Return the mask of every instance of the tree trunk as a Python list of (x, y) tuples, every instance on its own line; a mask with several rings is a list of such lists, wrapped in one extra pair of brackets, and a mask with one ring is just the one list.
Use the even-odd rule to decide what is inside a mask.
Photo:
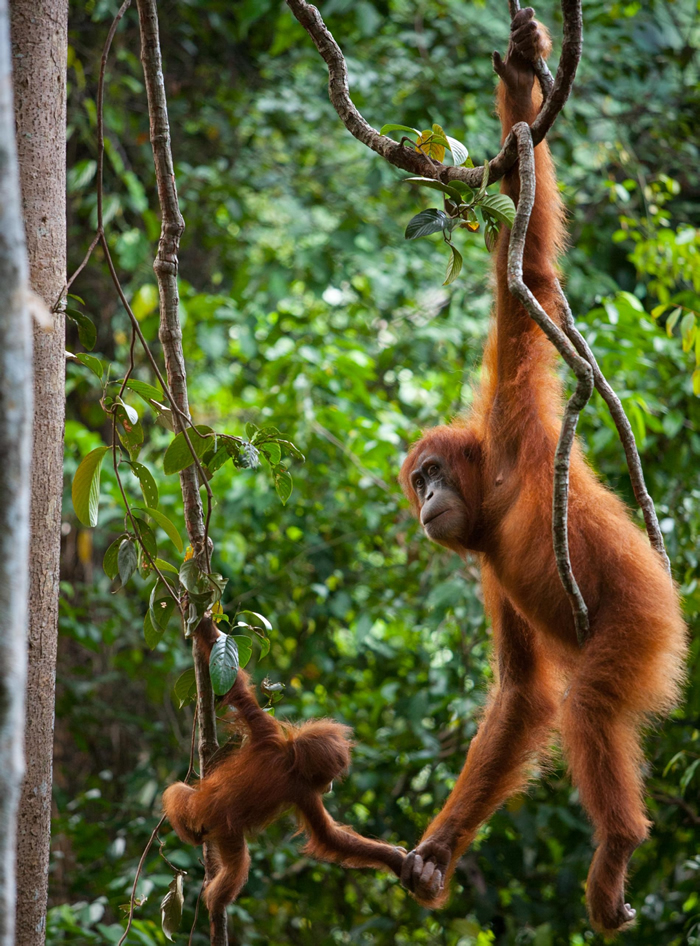
[[(28, 711), (25, 739), (26, 770), (18, 822), (17, 867), (18, 878), (16, 946), (41, 946), (45, 939), (51, 812), (51, 798), (62, 482), (65, 356), (65, 329), (63, 313), (57, 314), (49, 331), (34, 330), (34, 410), (31, 491), (30, 587), (27, 700)], [(66, 277), (66, 244), (65, 209), (67, 0), (11, 0), (11, 31), (20, 181), (32, 288), (50, 308), (62, 292)]]
[(0, 0), (0, 458), (0, 646), (0, 946), (14, 946), (16, 882), (15, 873), (16, 818), (24, 769), (24, 718), (26, 671), (26, 633), (27, 619), (32, 397), (32, 343), (27, 288), (27, 260), (21, 214), (11, 83), (9, 16), (7, 0)]

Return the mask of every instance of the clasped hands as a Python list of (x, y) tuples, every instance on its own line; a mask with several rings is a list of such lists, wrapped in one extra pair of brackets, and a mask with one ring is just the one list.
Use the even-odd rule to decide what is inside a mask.
[(420, 843), (416, 848), (407, 853), (402, 848), (398, 848), (404, 855), (399, 876), (403, 886), (412, 893), (418, 902), (425, 906), (436, 906), (442, 901), (447, 873), (452, 857), (452, 851), (449, 845), (434, 838), (428, 838)]

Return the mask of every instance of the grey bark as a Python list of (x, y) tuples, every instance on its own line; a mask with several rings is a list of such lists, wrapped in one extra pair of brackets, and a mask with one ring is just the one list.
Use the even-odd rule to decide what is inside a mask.
[(0, 647), (0, 946), (14, 945), (16, 894), (15, 871), (16, 819), (24, 771), (24, 719), (26, 674), (29, 528), (32, 401), (32, 353), (31, 322), (28, 306), (28, 270), (19, 196), (19, 175), (15, 142), (15, 129), (11, 85), (11, 66), (8, 0), (0, 0), (0, 458)]
[[(61, 517), (65, 365), (64, 316), (58, 312), (49, 330), (34, 330), (34, 394), (33, 455), (31, 478), (30, 600), (29, 615), (27, 697), (28, 711), (25, 738), (26, 770), (18, 822), (17, 857), (18, 885), (16, 946), (40, 946), (44, 944), (50, 840), (52, 768)], [(18, 158), (31, 287), (50, 308), (66, 284), (65, 173), (67, 24), (68, 0), (11, 0), (11, 29)]]

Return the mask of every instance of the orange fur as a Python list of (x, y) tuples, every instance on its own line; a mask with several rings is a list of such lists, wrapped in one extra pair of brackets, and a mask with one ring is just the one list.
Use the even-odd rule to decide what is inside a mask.
[[(321, 796), (333, 780), (341, 776), (350, 765), (351, 729), (332, 720), (313, 720), (299, 724), (281, 722), (260, 709), (245, 672), (240, 669), (234, 686), (223, 699), (237, 709), (248, 735), (242, 746), (228, 756), (194, 787), (179, 782), (167, 788), (163, 795), (163, 809), (176, 833), (185, 843), (211, 845), (217, 869), (205, 888), (204, 899), (210, 911), (221, 909), (237, 897), (247, 878), (250, 862), (246, 840), (259, 832), (288, 809), (294, 808), (308, 841), (304, 850), (308, 855), (352, 867), (388, 868), (399, 874), (405, 852), (382, 842), (367, 839), (334, 822), (324, 808)], [(196, 633), (200, 645), (208, 656), (219, 632), (211, 621), (204, 620)]]
[[(498, 679), (455, 789), (404, 867), (403, 879), (424, 905), (439, 905), (447, 899), (449, 877), (483, 821), (511, 794), (526, 783), (529, 762), (547, 746), (552, 729), (557, 728), (581, 799), (595, 827), (598, 846), (588, 878), (587, 899), (592, 925), (608, 933), (629, 924), (634, 915), (623, 902), (628, 857), (648, 833), (641, 770), (640, 729), (650, 715), (667, 712), (678, 701), (688, 640), (676, 590), (661, 561), (620, 500), (599, 482), (576, 445), (571, 459), (569, 533), (572, 566), (590, 613), (591, 637), (579, 650), (571, 610), (557, 572), (552, 543), (552, 489), (554, 452), (561, 424), (561, 385), (553, 369), (556, 352), (507, 288), (506, 268), (509, 233), (502, 232), (496, 260), (496, 320), (486, 344), (482, 382), (470, 415), (427, 432), (408, 454), (399, 479), (416, 514), (422, 507), (410, 477), (425, 456), (437, 457), (449, 472), (447, 487), (457, 494), (466, 530), (441, 542), (463, 554), (469, 549), (480, 554), (486, 606), (492, 620)], [(555, 282), (557, 257), (564, 240), (563, 212), (548, 146), (544, 142), (536, 148), (536, 196), (524, 256), (524, 280), (553, 320), (560, 320)], [(534, 120), (541, 97), (533, 88), (532, 57), (547, 50), (541, 27), (528, 57), (511, 54), (501, 75), (498, 100), (504, 138), (515, 122)], [(501, 190), (517, 201), (520, 181), (515, 168), (505, 176)], [(434, 881), (437, 867), (443, 885)]]

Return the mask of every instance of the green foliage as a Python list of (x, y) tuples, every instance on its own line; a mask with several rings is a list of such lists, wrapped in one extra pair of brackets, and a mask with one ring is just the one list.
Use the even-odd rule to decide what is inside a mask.
[(448, 285), (455, 281), (462, 269), (463, 257), (452, 242), (452, 232), (456, 226), (475, 232), (481, 227), (476, 212), (478, 207), (485, 224), (485, 246), (490, 253), (495, 247), (501, 224), (512, 227), (515, 215), (515, 207), (511, 198), (502, 194), (488, 194), (488, 160), (484, 166), (482, 182), (477, 192), (462, 182), (454, 182), (448, 185), (434, 179), (423, 177), (408, 178), (403, 181), (443, 192), (445, 211), (431, 208), (420, 212), (409, 221), (405, 231), (405, 240), (412, 240), (438, 232), (442, 233), (451, 253), (443, 285)]
[[(397, 186), (400, 176), (347, 135), (328, 102), (326, 70), (305, 33), (284, 8), (268, 3), (217, 4), (196, 0), (160, 19), (178, 187), (187, 224), (180, 263), (183, 328), (193, 420), (216, 431), (216, 452), (205, 463), (214, 493), (212, 574), (185, 571), (185, 580), (220, 612), (242, 661), (241, 637), (255, 641), (247, 668), (271, 696), (279, 719), (330, 715), (352, 726), (357, 740), (350, 775), (326, 800), (332, 815), (364, 833), (412, 846), (455, 783), (491, 678), (489, 634), (474, 568), (424, 541), (402, 502), (395, 480), (403, 452), (423, 427), (450, 418), (469, 404), (491, 303), (488, 256), (477, 240), (460, 241), (461, 277), (442, 289), (444, 257), (438, 240), (404, 241), (400, 222), (429, 207), (432, 191)], [(695, 352), (683, 350), (683, 318), (697, 305), (692, 243), (677, 240), (697, 223), (698, 30), (693, 3), (605, 4), (585, 3), (586, 47), (576, 87), (551, 141), (574, 236), (564, 264), (573, 311), (631, 417), (692, 630), (698, 627), (700, 407), (692, 388)], [(195, 673), (177, 621), (151, 622), (152, 575), (137, 568), (124, 589), (115, 590), (120, 543), (136, 538), (109, 461), (100, 474), (100, 528), (92, 534), (66, 507), (56, 748), (55, 827), (47, 943), (117, 943), (137, 861), (160, 816), (160, 791), (188, 770)], [(441, 912), (424, 912), (389, 876), (304, 861), (290, 821), (270, 827), (253, 845), (250, 880), (230, 915), (240, 943), (499, 946), (597, 943), (587, 926), (583, 889), (591, 853), (590, 829), (557, 755), (543, 777), (491, 818), (458, 870), (452, 900)], [(420, 11), (395, 3), (325, 4), (329, 26), (349, 57), (352, 96), (375, 128), (387, 114), (403, 117), (415, 142), (428, 115), (463, 138), (479, 164), (499, 147), (490, 54), (508, 41), (502, 3), (447, 4), (430, 1)], [(700, 940), (698, 792), (700, 745), (700, 646), (694, 633), (686, 705), (649, 734), (651, 839), (633, 856), (630, 899), (640, 918), (628, 940), (640, 946), (688, 946)], [(105, 169), (108, 240), (143, 330), (157, 355), (157, 302), (151, 266), (159, 229), (134, 9), (118, 31), (105, 89), (110, 146)], [(66, 490), (82, 460), (108, 441), (111, 431), (100, 399), (115, 398), (129, 367), (129, 329), (98, 256), (78, 281), (85, 311), (100, 314), (94, 351), (109, 376), (71, 359), (67, 365)], [(99, 5), (74, 7), (70, 61), (71, 267), (81, 262), (94, 225), (94, 96), (102, 41), (114, 11)], [(144, 437), (135, 461), (126, 446), (119, 467), (130, 504), (159, 511), (184, 534), (178, 476), (163, 474), (163, 456), (174, 439), (168, 406), (142, 353), (121, 397), (138, 415)], [(623, 455), (607, 412), (596, 396), (580, 422), (588, 453), (603, 479), (634, 504)], [(159, 907), (174, 876), (154, 846), (146, 861), (132, 943), (164, 944)], [(186, 874), (180, 941), (186, 941), (201, 880), (200, 853), (162, 829), (166, 857)], [(147, 510), (136, 522), (153, 528), (160, 570), (182, 596), (179, 559)], [(271, 486), (280, 465), (294, 469), (294, 491), (283, 507)], [(134, 461), (150, 471), (158, 489), (158, 505), (145, 498)], [(559, 3), (537, 7), (557, 37)], [(202, 910), (193, 943), (209, 942)], [(304, 451), (303, 466), (284, 440), (288, 437)], [(684, 305), (670, 335), (668, 315)], [(466, 205), (478, 195), (455, 188)], [(71, 324), (69, 349), (81, 340)]]

